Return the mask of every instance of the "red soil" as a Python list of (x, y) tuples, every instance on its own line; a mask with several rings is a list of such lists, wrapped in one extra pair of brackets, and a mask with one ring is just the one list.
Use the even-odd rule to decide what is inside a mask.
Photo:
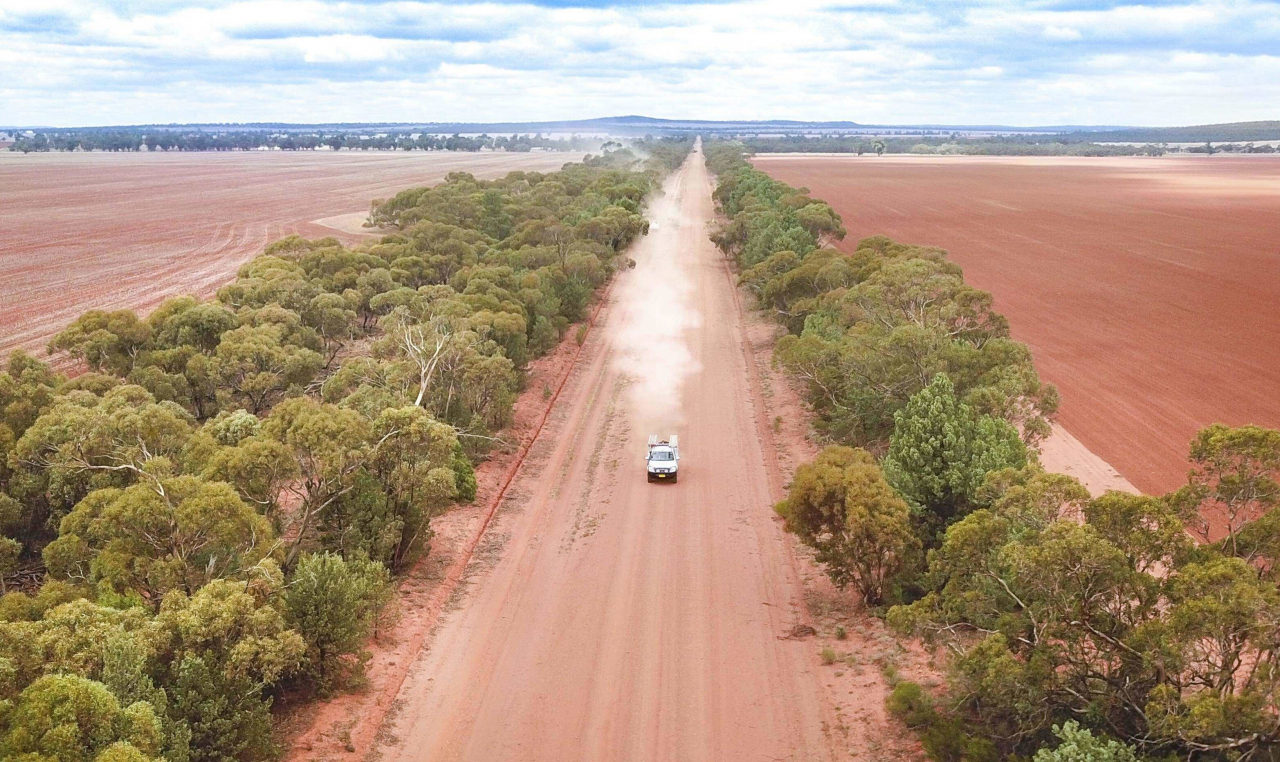
[(972, 284), (995, 293), (997, 307), (1009, 317), (1014, 336), (1032, 346), (1040, 372), (1062, 390), (1061, 424), (1146, 493), (1164, 492), (1185, 482), (1187, 445), (1198, 428), (1214, 422), (1280, 426), (1280, 176), (1280, 161), (1264, 157), (1165, 157), (1157, 159), (1059, 159), (767, 156), (756, 159), (758, 167), (831, 203), (842, 215), (850, 234), (840, 247), (850, 250), (862, 236), (882, 233), (900, 241), (944, 246)]
[(479, 177), (496, 177), (512, 170), (554, 170), (579, 156), (555, 153), (323, 153), (242, 152), (171, 154), (0, 154), (0, 357), (16, 348), (36, 349), (82, 311), (93, 308), (149, 310), (168, 296), (186, 293), (209, 295), (232, 277), (239, 264), (260, 252), (267, 243), (296, 232), (313, 238), (334, 235), (350, 243), (361, 238), (310, 222), (333, 215), (367, 209), (370, 201), (412, 186), (439, 182), (448, 172), (467, 171)]

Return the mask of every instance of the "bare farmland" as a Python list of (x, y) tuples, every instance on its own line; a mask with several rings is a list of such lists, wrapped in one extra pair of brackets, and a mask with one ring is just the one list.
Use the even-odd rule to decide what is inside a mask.
[(348, 224), (335, 223), (336, 230), (312, 221), (367, 210), (370, 201), (409, 187), (437, 182), (450, 172), (469, 172), (479, 177), (496, 177), (513, 170), (553, 170), (581, 156), (558, 153), (468, 153), (382, 152), (372, 153), (251, 152), (162, 154), (57, 153), (24, 155), (0, 153), (0, 356), (18, 347), (35, 349), (82, 311), (93, 308), (149, 310), (169, 295), (184, 293), (208, 295), (233, 275), (237, 267), (273, 240), (295, 233), (313, 237), (336, 235), (349, 243), (359, 237)]
[(757, 166), (830, 202), (843, 215), (849, 235), (843, 247), (852, 247), (860, 237), (882, 233), (901, 241), (944, 246), (974, 285), (994, 292), (998, 308), (1010, 318), (1014, 336), (1032, 347), (1039, 371), (1062, 390), (1061, 424), (1144, 492), (1160, 492), (1179, 485), (1185, 479), (1187, 444), (1197, 429), (1209, 423), (1280, 425), (1280, 169), (1280, 161), (1266, 157), (1165, 157), (1157, 159), (1062, 159), (770, 156), (756, 159)]

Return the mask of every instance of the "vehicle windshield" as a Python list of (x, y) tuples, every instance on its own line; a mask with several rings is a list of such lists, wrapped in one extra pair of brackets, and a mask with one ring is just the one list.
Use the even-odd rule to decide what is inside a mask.
[(669, 461), (674, 460), (674, 454), (669, 450), (654, 450), (649, 453), (650, 460), (661, 461)]

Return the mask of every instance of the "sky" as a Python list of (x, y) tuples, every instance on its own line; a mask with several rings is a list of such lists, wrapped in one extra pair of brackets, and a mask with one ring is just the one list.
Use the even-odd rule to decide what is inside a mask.
[(557, 1), (448, 3), (408, 0), (0, 0), (0, 125), (72, 126), (185, 122), (484, 121), (556, 120), (635, 114), (667, 118), (848, 120), (872, 124), (1179, 125), (1280, 118), (1280, 0), (950, 0), (774, 0), (674, 3)]

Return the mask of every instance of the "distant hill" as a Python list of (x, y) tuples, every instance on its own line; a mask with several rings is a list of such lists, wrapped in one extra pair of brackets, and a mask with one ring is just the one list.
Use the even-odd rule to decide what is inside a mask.
[(963, 134), (1052, 134), (1122, 129), (1116, 126), (1040, 126), (909, 124), (867, 124), (846, 120), (818, 121), (792, 120), (713, 120), (656, 118), (639, 115), (628, 115), (587, 119), (516, 122), (396, 122), (290, 123), (286, 122), (153, 124), (123, 125), (77, 128), (42, 128), (45, 132), (132, 131), (231, 132), (422, 132), (436, 134), (508, 134), (517, 133), (602, 134), (631, 137), (648, 134), (663, 135), (696, 133), (709, 135), (888, 134), (925, 134), (957, 132)]
[(867, 129), (865, 125), (849, 121), (832, 121), (814, 122), (789, 120), (731, 121), (665, 119), (631, 115), (588, 119), (521, 122), (404, 122), (382, 123), (325, 123), (309, 124), (274, 122), (264, 123), (213, 123), (128, 125), (127, 129), (141, 129), (233, 131), (344, 131), (375, 130), (418, 131), (442, 134), (465, 133), (592, 133), (619, 135), (667, 134), (690, 132), (715, 133), (809, 131), (843, 132)]
[(947, 135), (954, 133), (964, 137), (999, 135), (1051, 136), (1066, 142), (1236, 142), (1280, 140), (1280, 121), (1262, 121), (1180, 127), (1152, 128), (1109, 125), (1046, 125), (1042, 126), (916, 124), (869, 124), (846, 120), (824, 121), (786, 120), (712, 120), (655, 118), (638, 114), (586, 119), (513, 122), (398, 122), (292, 123), (285, 122), (150, 124), (73, 128), (11, 128), (7, 129), (36, 129), (41, 132), (144, 131), (166, 131), (226, 133), (249, 132), (296, 133), (417, 132), (441, 135), (464, 134), (509, 135), (543, 133), (626, 136), (689, 134), (752, 136), (809, 135)]
[(1129, 128), (1105, 131), (1076, 131), (1067, 136), (1095, 142), (1149, 142), (1153, 143), (1198, 142), (1240, 142), (1280, 140), (1280, 120), (1272, 120), (1161, 128)]

